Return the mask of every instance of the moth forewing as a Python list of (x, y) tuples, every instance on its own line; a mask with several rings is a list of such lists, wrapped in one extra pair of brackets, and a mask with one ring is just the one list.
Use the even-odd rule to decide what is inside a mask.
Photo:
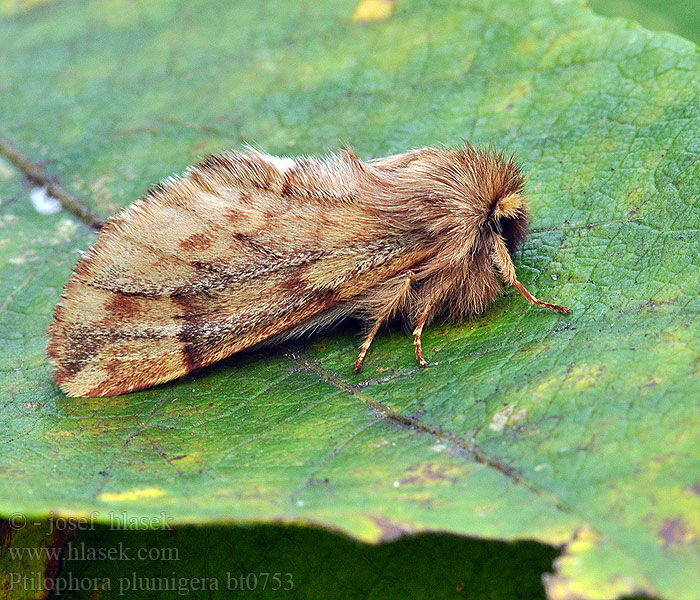
[(75, 396), (109, 396), (165, 382), (260, 343), (314, 329), (348, 315), (358, 315), (368, 323), (368, 331), (355, 367), (358, 372), (375, 335), (386, 321), (400, 315), (413, 325), (418, 361), (425, 365), (421, 343), (422, 330), (436, 315), (446, 312), (457, 318), (482, 310), (500, 290), (497, 273), (535, 304), (565, 312), (569, 310), (537, 300), (517, 280), (510, 255), (527, 231), (527, 206), (522, 195), (523, 181), (516, 163), (501, 154), (467, 146), (455, 149), (427, 148), (364, 163), (350, 149), (323, 159), (274, 157), (252, 150), (210, 156), (180, 177), (167, 179), (106, 224), (94, 246), (82, 258), (65, 288), (50, 327), (48, 353), (54, 363), (56, 381), (67, 394)]

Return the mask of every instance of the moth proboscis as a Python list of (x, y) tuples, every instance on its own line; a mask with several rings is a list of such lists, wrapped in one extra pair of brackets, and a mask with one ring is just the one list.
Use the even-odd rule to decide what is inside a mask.
[(374, 336), (385, 322), (400, 315), (413, 329), (416, 356), (420, 365), (426, 365), (420, 338), (425, 327), (435, 317), (448, 317), (456, 322), (483, 309), (506, 285), (513, 285), (530, 303), (568, 314), (569, 308), (537, 300), (517, 279), (511, 256), (528, 231), (528, 209), (521, 170), (513, 159), (493, 150), (476, 149), (469, 144), (456, 148), (425, 148), (366, 162), (347, 149), (323, 158), (279, 158), (251, 149), (210, 156), (181, 176), (165, 180), (105, 224), (95, 244), (80, 259), (56, 308), (49, 332), (48, 353), (55, 366), (56, 383), (70, 396), (112, 396), (169, 381), (259, 343), (313, 331), (353, 314), (369, 325), (354, 371), (359, 372)]

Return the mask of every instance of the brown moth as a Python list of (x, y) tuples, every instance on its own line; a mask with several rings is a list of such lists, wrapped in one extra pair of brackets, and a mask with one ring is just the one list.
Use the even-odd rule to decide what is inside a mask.
[(466, 146), (457, 148), (424, 148), (364, 163), (349, 149), (323, 159), (273, 157), (251, 149), (211, 156), (179, 177), (167, 179), (105, 224), (97, 240), (77, 265), (56, 308), (49, 332), (48, 353), (54, 364), (57, 383), (70, 396), (111, 396), (166, 382), (259, 343), (316, 330), (351, 314), (362, 318), (369, 327), (354, 369), (359, 372), (370, 344), (383, 323), (400, 315), (412, 326), (418, 363), (426, 365), (421, 343), (422, 330), (434, 317), (450, 317), (454, 322), (481, 311), (502, 290), (501, 283), (514, 286), (531, 303), (567, 314), (570, 309), (538, 300), (517, 280), (511, 255), (528, 231), (528, 209), (523, 193), (524, 182), (519, 165), (501, 153)]

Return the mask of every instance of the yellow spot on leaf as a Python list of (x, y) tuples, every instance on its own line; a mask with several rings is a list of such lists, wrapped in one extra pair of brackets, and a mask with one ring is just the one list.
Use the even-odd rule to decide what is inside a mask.
[(518, 55), (531, 55), (535, 53), (541, 46), (542, 41), (540, 36), (536, 35), (531, 35), (527, 36), (524, 36), (521, 41), (517, 44), (516, 49)]
[(623, 572), (631, 567), (627, 558), (620, 555), (619, 550), (590, 528), (583, 527), (577, 531), (574, 538), (567, 546), (563, 554), (554, 561), (556, 575), (545, 575), (544, 580), (548, 599), (557, 600), (570, 600), (574, 598), (586, 598), (595, 599), (614, 598), (632, 594), (640, 589), (650, 588), (648, 581), (640, 581), (636, 578), (623, 576)]
[(406, 470), (406, 476), (399, 481), (399, 485), (406, 485), (411, 484), (424, 485), (430, 482), (442, 481), (451, 482), (455, 482), (462, 473), (460, 469), (455, 467), (430, 463), (419, 464)]
[(10, 15), (28, 11), (46, 4), (48, 4), (53, 0), (0, 0), (0, 13), (10, 14)]
[(541, 393), (547, 390), (557, 384), (561, 381), (556, 377), (550, 377), (540, 381), (534, 391), (537, 393)]
[(528, 415), (527, 409), (523, 408), (516, 411), (516, 405), (511, 404), (493, 415), (489, 428), (494, 431), (502, 431), (507, 424), (511, 426), (518, 422), (526, 420)]
[(649, 388), (651, 387), (655, 387), (663, 383), (664, 380), (660, 377), (656, 375), (651, 375), (646, 379), (645, 383), (645, 387)]
[(538, 383), (534, 390), (537, 395), (554, 388), (572, 389), (581, 392), (593, 388), (602, 383), (600, 381), (604, 374), (604, 368), (602, 365), (580, 364), (571, 367), (569, 371), (563, 375), (557, 375), (544, 379)]
[(10, 180), (16, 174), (11, 167), (7, 162), (0, 158), (0, 179), (5, 180)]
[(99, 496), (98, 499), (105, 502), (134, 501), (151, 498), (156, 498), (167, 494), (166, 492), (157, 488), (145, 488), (141, 489), (129, 490), (128, 491), (112, 493), (104, 493)]
[(603, 371), (603, 366), (591, 366), (584, 365), (574, 367), (566, 378), (571, 381), (571, 386), (578, 391), (588, 389), (596, 385)]
[(495, 112), (499, 112), (511, 110), (516, 104), (520, 100), (527, 97), (530, 91), (530, 86), (529, 82), (523, 82), (512, 88), (506, 96), (499, 101), (495, 108)]
[(59, 221), (55, 228), (56, 235), (54, 239), (56, 243), (64, 242), (74, 235), (78, 229), (78, 225), (74, 219), (70, 219), (64, 218)]
[(383, 20), (388, 18), (392, 15), (394, 8), (395, 0), (360, 0), (351, 18), (352, 22), (369, 22)]

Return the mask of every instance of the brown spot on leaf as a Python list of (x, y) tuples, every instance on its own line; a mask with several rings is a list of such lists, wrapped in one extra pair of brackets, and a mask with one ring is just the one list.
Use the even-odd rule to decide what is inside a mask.
[(691, 530), (687, 526), (682, 518), (665, 519), (658, 531), (658, 536), (663, 540), (665, 548), (686, 544), (694, 537)]
[(414, 527), (412, 526), (391, 521), (383, 516), (372, 516), (373, 520), (381, 530), (380, 540), (383, 542), (387, 542), (396, 540), (414, 531)]
[(422, 483), (441, 480), (456, 482), (458, 478), (447, 476), (445, 467), (435, 467), (431, 462), (424, 465), (419, 465), (409, 468), (408, 471), (415, 473), (399, 481), (401, 484)]
[(677, 304), (677, 299), (665, 300), (660, 300), (658, 301), (651, 298), (648, 301), (638, 306), (636, 313), (638, 314), (642, 312), (658, 313), (660, 307), (671, 306)]

